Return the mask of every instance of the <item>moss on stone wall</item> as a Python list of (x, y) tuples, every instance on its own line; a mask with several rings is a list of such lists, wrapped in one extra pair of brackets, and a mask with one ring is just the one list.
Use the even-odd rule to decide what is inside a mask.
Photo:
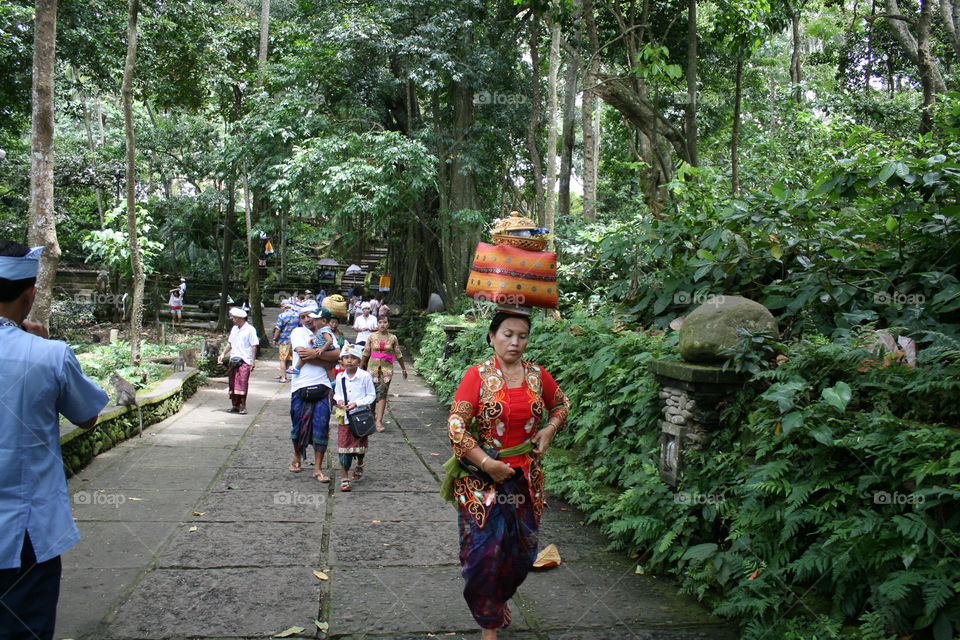
[[(65, 472), (68, 478), (83, 469), (95, 456), (110, 449), (119, 443), (131, 437), (136, 437), (139, 431), (139, 422), (136, 408), (126, 407), (101, 418), (96, 427), (87, 430), (76, 429), (60, 439)], [(140, 409), (143, 414), (143, 430), (177, 413), (198, 388), (202, 379), (199, 371), (193, 371), (180, 381), (179, 387), (153, 398), (140, 399)]]

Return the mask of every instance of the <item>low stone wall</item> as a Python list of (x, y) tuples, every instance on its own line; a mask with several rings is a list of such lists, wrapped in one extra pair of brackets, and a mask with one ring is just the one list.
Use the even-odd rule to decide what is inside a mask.
[[(61, 448), (66, 476), (69, 477), (83, 469), (96, 456), (130, 437), (138, 437), (139, 423), (136, 407), (108, 405), (100, 414), (96, 426), (89, 429), (81, 429), (70, 425), (61, 432)], [(144, 432), (151, 425), (155, 424), (177, 413), (188, 398), (194, 394), (199, 386), (201, 378), (197, 369), (189, 369), (183, 372), (176, 372), (164, 380), (158, 388), (151, 393), (137, 398), (142, 412)]]

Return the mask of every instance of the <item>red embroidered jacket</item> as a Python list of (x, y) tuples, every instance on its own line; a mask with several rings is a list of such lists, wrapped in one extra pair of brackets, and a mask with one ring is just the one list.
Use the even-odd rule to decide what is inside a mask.
[[(495, 356), (467, 371), (456, 393), (448, 420), (448, 432), (456, 457), (461, 458), (480, 442), (485, 446), (500, 450), (515, 446), (534, 436), (545, 415), (559, 416), (558, 431), (564, 427), (570, 407), (569, 401), (548, 372), (532, 362), (523, 361), (524, 381), (520, 388), (508, 389)], [(491, 506), (496, 498), (496, 485), (472, 476), (454, 480), (454, 494), (457, 505), (465, 510), (483, 527)], [(523, 470), (529, 483), (535, 514), (538, 522), (544, 506), (543, 477), (539, 460), (527, 454), (502, 460)]]

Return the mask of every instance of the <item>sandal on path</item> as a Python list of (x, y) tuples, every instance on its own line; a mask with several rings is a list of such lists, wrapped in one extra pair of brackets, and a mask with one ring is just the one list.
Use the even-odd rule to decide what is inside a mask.
[(319, 482), (324, 483), (330, 483), (330, 478), (322, 473), (323, 472), (318, 469), (312, 476)]
[(363, 465), (358, 464), (352, 474), (352, 480), (357, 481), (361, 480), (363, 476)]
[(238, 413), (241, 415), (245, 415), (248, 413), (246, 408), (239, 408)]
[(377, 424), (376, 427), (377, 432), (383, 432), (385, 429), (384, 425), (382, 424)]
[(351, 487), (350, 480), (345, 478), (344, 477), (341, 481), (340, 486), (340, 490), (346, 492), (347, 492), (351, 491)]
[(504, 623), (501, 628), (505, 628), (509, 626), (512, 620), (512, 613), (508, 602), (504, 607)]
[(289, 467), (289, 471), (296, 473), (299, 473), (301, 470), (301, 462), (297, 461), (293, 461)]

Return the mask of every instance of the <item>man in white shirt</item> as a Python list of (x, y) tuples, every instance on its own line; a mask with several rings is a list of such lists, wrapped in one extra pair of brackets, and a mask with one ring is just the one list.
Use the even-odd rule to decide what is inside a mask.
[(339, 358), (339, 349), (320, 350), (314, 321), (321, 317), (316, 300), (306, 300), (296, 308), (302, 325), (293, 329), (290, 335), (291, 346), (300, 358), (300, 372), (293, 377), (291, 388), (291, 413), (292, 427), (290, 436), (293, 444), (294, 456), (289, 470), (296, 473), (301, 470), (302, 460), (306, 453), (307, 446), (312, 445), (315, 453), (314, 478), (320, 482), (328, 483), (331, 479), (323, 473), (322, 466), (329, 439), (330, 397), (332, 382), (328, 377), (324, 363), (336, 363)]
[(255, 367), (256, 354), (259, 344), (259, 339), (253, 326), (246, 322), (247, 313), (240, 308), (231, 308), (230, 313), (234, 326), (231, 330), (225, 350), (218, 358), (218, 363), (222, 363), (229, 354), (234, 354), (229, 358), (228, 371), (228, 385), (232, 407), (229, 413), (247, 414), (246, 401), (249, 381), (249, 377)]
[(378, 328), (378, 321), (377, 317), (371, 314), (371, 305), (368, 301), (361, 304), (362, 315), (356, 317), (353, 327), (357, 332), (355, 344), (364, 345), (372, 332)]

